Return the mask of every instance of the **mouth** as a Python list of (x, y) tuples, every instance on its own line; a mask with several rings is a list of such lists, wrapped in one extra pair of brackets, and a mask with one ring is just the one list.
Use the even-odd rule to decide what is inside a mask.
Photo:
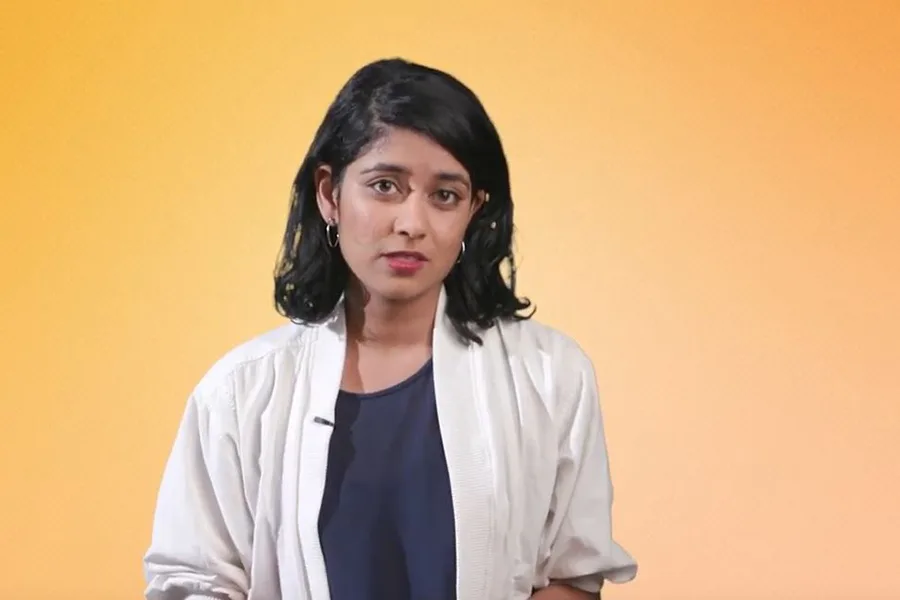
[(384, 256), (390, 260), (406, 261), (411, 262), (425, 262), (429, 259), (423, 254), (418, 252), (402, 251), (394, 252), (385, 253)]
[(424, 255), (418, 252), (401, 251), (386, 253), (383, 255), (387, 262), (388, 267), (397, 275), (407, 276), (412, 275), (419, 271), (425, 265), (428, 260)]

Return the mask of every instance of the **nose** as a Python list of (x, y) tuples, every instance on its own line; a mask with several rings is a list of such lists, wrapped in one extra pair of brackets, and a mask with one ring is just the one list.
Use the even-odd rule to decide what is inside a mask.
[(404, 200), (398, 204), (394, 225), (395, 232), (413, 239), (417, 239), (423, 237), (427, 229), (427, 199), (420, 193), (413, 192), (407, 196)]

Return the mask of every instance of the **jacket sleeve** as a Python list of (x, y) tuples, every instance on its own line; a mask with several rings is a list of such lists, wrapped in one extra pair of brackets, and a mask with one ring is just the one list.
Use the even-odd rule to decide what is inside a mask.
[(623, 583), (635, 578), (637, 565), (630, 555), (612, 539), (611, 513), (613, 494), (601, 412), (593, 367), (586, 355), (577, 350), (574, 354), (565, 353), (572, 361), (562, 369), (570, 374), (559, 383), (557, 404), (561, 412), (557, 419), (559, 438), (559, 457), (556, 480), (542, 542), (543, 560), (539, 569), (539, 582), (565, 584), (592, 593), (599, 593), (604, 581)]
[(248, 570), (253, 527), (243, 489), (238, 447), (238, 432), (232, 386), (222, 384), (206, 390), (196, 389), (188, 402), (163, 474), (154, 517), (151, 544), (144, 558), (144, 569), (147, 586), (145, 594), (148, 600), (245, 600), (249, 585)]

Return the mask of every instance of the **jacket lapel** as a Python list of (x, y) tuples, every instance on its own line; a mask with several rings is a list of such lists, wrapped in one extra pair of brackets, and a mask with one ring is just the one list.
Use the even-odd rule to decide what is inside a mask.
[(467, 344), (459, 337), (445, 313), (446, 295), (442, 289), (437, 311), (433, 336), (433, 355), (437, 412), (450, 480), (452, 499), (454, 509), (457, 568), (457, 597), (472, 600), (486, 597), (490, 584), (494, 521), (493, 478), (484, 399), (480, 396), (476, 378), (480, 375), (481, 347), (476, 344)]
[(301, 364), (301, 380), (308, 383), (304, 386), (297, 386), (301, 393), (307, 394), (308, 401), (295, 400), (294, 405), (306, 409), (297, 411), (298, 429), (303, 433), (299, 436), (298, 485), (296, 499), (298, 510), (298, 522), (299, 542), (307, 577), (308, 597), (312, 599), (329, 598), (329, 592), (326, 569), (318, 531), (318, 521), (325, 484), (330, 440), (334, 429), (336, 399), (338, 395), (342, 378), (346, 348), (346, 327), (343, 301), (342, 300), (327, 321), (316, 327), (311, 349), (310, 358)]

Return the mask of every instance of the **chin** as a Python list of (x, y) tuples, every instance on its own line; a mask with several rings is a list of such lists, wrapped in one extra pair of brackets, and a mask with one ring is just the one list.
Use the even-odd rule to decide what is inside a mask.
[(429, 292), (435, 286), (421, 281), (417, 281), (417, 278), (413, 277), (408, 279), (396, 279), (388, 281), (380, 282), (376, 285), (366, 286), (370, 295), (379, 297), (390, 302), (408, 302), (416, 299)]
[(372, 295), (377, 295), (390, 302), (406, 302), (411, 301), (419, 297), (427, 291), (419, 286), (387, 286), (383, 289), (377, 290), (372, 290)]

